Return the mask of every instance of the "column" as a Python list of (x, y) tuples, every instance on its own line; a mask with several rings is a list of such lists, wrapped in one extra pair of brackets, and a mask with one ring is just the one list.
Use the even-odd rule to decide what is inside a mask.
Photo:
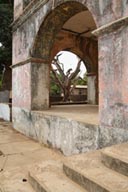
[(87, 76), (87, 100), (89, 104), (96, 104), (96, 74), (94, 73), (88, 73)]
[(100, 128), (100, 139), (99, 143), (100, 147), (108, 146), (114, 144), (122, 142), (128, 141), (128, 69), (127, 65), (128, 59), (128, 17), (124, 17), (106, 25), (101, 27), (93, 33), (98, 36), (99, 54), (99, 96)]
[(31, 104), (31, 109), (34, 110), (39, 110), (48, 109), (49, 107), (49, 64), (44, 62), (45, 61), (37, 60), (35, 58), (35, 62), (34, 59), (31, 64), (31, 99), (32, 97)]

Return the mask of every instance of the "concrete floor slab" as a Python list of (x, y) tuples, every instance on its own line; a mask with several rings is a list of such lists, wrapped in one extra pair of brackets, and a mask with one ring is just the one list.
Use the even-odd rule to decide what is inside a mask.
[(89, 105), (85, 104), (83, 105), (60, 105), (50, 106), (52, 107), (48, 110), (44, 111), (39, 111), (37, 112), (49, 115), (64, 117), (78, 121), (91, 124), (96, 125), (100, 124), (99, 123), (98, 112), (99, 114), (98, 109), (98, 105)]

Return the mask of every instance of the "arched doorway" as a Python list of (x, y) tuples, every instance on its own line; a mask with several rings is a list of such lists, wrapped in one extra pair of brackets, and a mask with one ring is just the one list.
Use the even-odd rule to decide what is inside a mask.
[(54, 58), (51, 64), (50, 77), (51, 82), (50, 85), (50, 101), (51, 105), (58, 104), (83, 104), (87, 103), (87, 78), (86, 73), (87, 75), (86, 65), (82, 60), (81, 58), (80, 58), (75, 54), (69, 51), (60, 51)]
[[(42, 91), (38, 90), (38, 86), (36, 84), (36, 91), (42, 93), (34, 95), (33, 94), (34, 100), (33, 98), (32, 108), (35, 109), (48, 108), (49, 106), (49, 70), (50, 64), (52, 60), (54, 55), (58, 52), (62, 50), (66, 50), (75, 53), (84, 59), (82, 60), (87, 62), (88, 68), (88, 78), (91, 86), (90, 90), (90, 94), (88, 94), (89, 100), (88, 98), (90, 104), (94, 104), (98, 103), (98, 82), (97, 84), (98, 78), (98, 49), (97, 40), (91, 33), (95, 28), (96, 30), (96, 25), (92, 16), (89, 10), (82, 4), (74, 1), (69, 1), (71, 2), (66, 2), (61, 4), (55, 8), (52, 12), (50, 12), (40, 27), (39, 31), (36, 38), (33, 48), (31, 52), (32, 57), (41, 59), (44, 65), (42, 63), (42, 69), (39, 73), (45, 70), (45, 74), (41, 81), (43, 85)], [(37, 97), (42, 97), (41, 94), (43, 99), (41, 100)], [(41, 84), (38, 80), (36, 83)], [(92, 94), (92, 90), (96, 91)]]

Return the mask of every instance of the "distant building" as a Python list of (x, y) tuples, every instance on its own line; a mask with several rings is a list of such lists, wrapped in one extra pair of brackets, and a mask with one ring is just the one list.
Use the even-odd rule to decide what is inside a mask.
[(73, 101), (86, 101), (87, 99), (87, 85), (74, 85), (76, 86), (72, 85), (71, 86), (71, 92), (70, 99)]
[(87, 95), (87, 85), (75, 85), (77, 86), (71, 85), (71, 89), (72, 89), (71, 91), (71, 95)]

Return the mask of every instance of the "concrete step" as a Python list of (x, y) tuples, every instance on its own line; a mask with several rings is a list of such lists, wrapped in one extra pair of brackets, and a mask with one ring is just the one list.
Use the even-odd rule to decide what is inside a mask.
[(29, 181), (32, 186), (36, 192), (88, 192), (82, 188), (77, 184), (72, 181), (64, 174), (63, 173), (62, 165), (61, 163), (53, 162), (55, 161), (49, 162), (48, 161), (46, 162), (41, 163), (43, 164), (37, 165), (31, 168), (31, 171), (29, 171)]
[(111, 147), (105, 148), (102, 152), (102, 161), (105, 166), (114, 170), (120, 173), (126, 175), (124, 176), (128, 176), (128, 143), (123, 143), (125, 144), (116, 145)]
[(99, 152), (97, 152), (86, 154), (70, 157), (69, 157), (67, 162), (63, 164), (63, 169), (66, 175), (71, 179), (89, 192), (128, 192), (128, 177), (127, 177), (116, 172), (104, 166), (101, 162), (101, 152), (97, 151)]
[(7, 184), (3, 186), (4, 185), (0, 185), (0, 192), (36, 192), (29, 184), (25, 184), (23, 185), (22, 183), (22, 185), (18, 183), (17, 185), (17, 183), (13, 183), (13, 185), (10, 181), (10, 183), (7, 183)]

